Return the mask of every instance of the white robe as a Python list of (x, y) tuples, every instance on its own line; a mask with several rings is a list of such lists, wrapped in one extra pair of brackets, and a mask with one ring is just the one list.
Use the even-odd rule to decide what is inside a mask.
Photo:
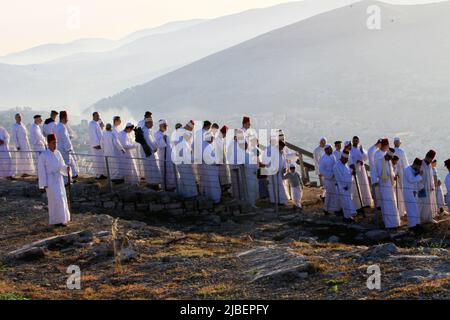
[[(67, 127), (61, 122), (55, 126), (54, 131), (57, 141), (57, 149), (61, 154), (64, 160), (66, 165), (70, 166), (72, 170), (72, 175), (78, 175), (73, 164), (74, 160), (73, 156), (71, 154), (73, 151), (73, 147)], [(66, 185), (68, 182), (68, 178), (64, 175), (64, 181)]]
[(121, 144), (125, 151), (125, 154), (122, 154), (121, 159), (121, 174), (124, 178), (125, 182), (134, 185), (138, 185), (140, 180), (138, 172), (137, 164), (135, 159), (136, 155), (137, 144), (133, 142), (132, 133), (128, 133), (125, 131), (121, 131), (119, 134), (119, 140)]
[(381, 209), (381, 197), (376, 167), (376, 162), (377, 162), (379, 158), (381, 158), (385, 156), (386, 152), (382, 151), (382, 150), (375, 147), (373, 151), (373, 155), (369, 157), (369, 164), (371, 160), (373, 164), (370, 164), (370, 170), (372, 189), (372, 193), (374, 200), (374, 202), (377, 208), (380, 207)]
[(422, 177), (422, 181), (419, 185), (419, 197), (418, 201), (421, 218), (421, 222), (432, 222), (434, 216), (438, 214), (438, 210), (436, 194), (434, 178), (432, 168), (430, 163), (428, 166), (424, 160), (421, 169), (423, 173)]
[(33, 152), (32, 152), (28, 137), (28, 132), (26, 128), (22, 123), (20, 124), (15, 123), (12, 128), (12, 132), (11, 143), (15, 146), (15, 150), (20, 151), (15, 153), (15, 170), (17, 175), (21, 175), (25, 174), (34, 175), (35, 173), (35, 167), (33, 159)]
[(325, 153), (324, 148), (320, 146), (318, 146), (318, 147), (314, 149), (313, 154), (314, 161), (315, 165), (315, 172), (318, 177), (320, 173), (319, 162), (321, 158)]
[(344, 214), (344, 218), (353, 218), (356, 214), (356, 210), (353, 203), (352, 198), (352, 174), (350, 168), (346, 164), (344, 165), (339, 159), (333, 168), (333, 172), (337, 183), (338, 190), (340, 197), (341, 201), (340, 201)]
[(144, 169), (144, 173), (146, 181), (149, 184), (157, 185), (162, 183), (160, 165), (157, 152), (157, 146), (155, 138), (152, 129), (144, 126), (142, 129), (145, 140), (147, 144), (151, 150), (151, 155), (147, 158), (141, 145), (140, 148), (141, 153), (145, 159), (143, 162)]
[(319, 166), (320, 170), (324, 178), (324, 187), (326, 191), (326, 195), (324, 203), (324, 210), (328, 212), (339, 212), (342, 208), (338, 191), (336, 184), (337, 184), (334, 174), (333, 169), (337, 161), (334, 155), (330, 155), (324, 154), (319, 162)]
[(0, 178), (7, 177), (11, 177), (14, 175), (13, 168), (13, 159), (9, 149), (10, 137), (6, 129), (2, 127), (0, 127), (0, 139), (5, 143), (1, 145), (0, 146)]
[(200, 174), (202, 183), (201, 188), (201, 193), (206, 197), (212, 199), (215, 203), (219, 203), (221, 199), (221, 188), (219, 178), (219, 167), (216, 163), (215, 151), (214, 144), (208, 143), (204, 149), (204, 162), (200, 166)]
[(63, 176), (67, 174), (67, 166), (62, 156), (58, 150), (53, 151), (47, 150), (42, 152), (38, 159), (38, 168), (39, 188), (43, 189), (45, 186), (48, 200), (49, 220), (49, 225), (62, 224), (67, 224), (70, 220), (70, 214), (67, 200), (66, 191), (64, 185)]
[(218, 156), (219, 170), (220, 175), (219, 176), (221, 185), (223, 186), (227, 186), (231, 185), (231, 180), (230, 167), (227, 165), (226, 152), (227, 154), (226, 139), (219, 135), (218, 136), (214, 141), (216, 150), (216, 155)]
[(51, 134), (54, 134), (55, 132), (55, 130), (57, 123), (58, 122), (52, 121), (48, 123), (44, 123), (42, 129), (43, 127), (43, 135), (46, 137)]
[(407, 215), (403, 190), (404, 188), (404, 168), (402, 171), (402, 167), (400, 167), (398, 162), (397, 165), (393, 167), (394, 171), (394, 174), (397, 178), (395, 186), (395, 192), (397, 200), (397, 204), (400, 216), (401, 217)]
[(395, 228), (399, 227), (401, 222), (399, 212), (397, 206), (397, 201), (395, 193), (395, 187), (394, 174), (392, 165), (391, 161), (386, 161), (384, 157), (377, 159), (376, 168), (381, 198), (381, 206), (383, 217), (384, 223), (386, 228)]
[(179, 129), (180, 136), (178, 141), (174, 143), (175, 152), (179, 160), (176, 164), (176, 167), (179, 175), (178, 192), (181, 196), (185, 198), (189, 198), (194, 197), (198, 195), (198, 190), (197, 185), (196, 176), (194, 172), (193, 160), (192, 147), (192, 136), (190, 132), (184, 129)]
[(408, 221), (408, 227), (412, 228), (413, 227), (421, 223), (419, 210), (417, 200), (418, 184), (422, 181), (422, 177), (418, 174), (416, 175), (414, 169), (410, 166), (404, 169), (403, 180), (403, 192)]
[(167, 134), (158, 130), (155, 134), (155, 138), (156, 144), (158, 148), (158, 156), (160, 165), (162, 181), (162, 185), (164, 190), (176, 188), (176, 180), (174, 168), (174, 164), (171, 159), (171, 152), (172, 152), (170, 143), (170, 139)]
[(231, 188), (234, 199), (244, 200), (245, 198), (244, 186), (243, 177), (243, 167), (245, 163), (246, 156), (245, 147), (245, 143), (240, 143), (234, 140), (228, 145), (226, 156), (228, 165), (229, 163), (231, 182)]
[(439, 186), (438, 183), (439, 179), (438, 175), (437, 170), (436, 168), (433, 168), (433, 174), (435, 183), (436, 191), (436, 197), (438, 209), (443, 209), (445, 205), (444, 200), (444, 196), (442, 186)]
[(253, 151), (247, 150), (246, 155), (246, 164), (244, 165), (245, 179), (246, 201), (253, 206), (255, 205), (259, 197), (259, 184), (257, 176), (258, 174), (258, 167), (259, 157), (256, 147)]
[(30, 142), (32, 150), (37, 152), (39, 153), (46, 150), (47, 143), (42, 131), (41, 127), (34, 123), (31, 127), (30, 132)]
[[(361, 152), (360, 148), (356, 147), (352, 147), (350, 154), (349, 165), (354, 165), (356, 172), (356, 180), (353, 176), (353, 182), (354, 188), (352, 188), (353, 196), (353, 200), (355, 204), (355, 208), (358, 209), (365, 207), (371, 207), (373, 203), (369, 181), (365, 165), (366, 161), (368, 161), (368, 154), (364, 150)], [(356, 182), (358, 181), (359, 193), (357, 187)], [(360, 198), (359, 191), (361, 195), (361, 200)], [(362, 164), (358, 162), (360, 160)]]
[(89, 123), (89, 133), (90, 153), (92, 156), (91, 161), (93, 169), (94, 174), (98, 177), (102, 175), (106, 176), (105, 163), (104, 154), (103, 149), (97, 149), (93, 147), (101, 146), (101, 142), (103, 133), (101, 127), (97, 121), (91, 120)]
[(117, 135), (116, 135), (111, 131), (105, 131), (103, 135), (102, 134), (101, 145), (105, 157), (106, 157), (105, 161), (108, 161), (108, 166), (110, 179), (115, 180), (122, 179), (120, 168), (120, 158), (124, 153), (125, 151), (122, 146), (119, 140)]
[(286, 170), (286, 160), (284, 156), (283, 152), (279, 152), (278, 147), (271, 145), (263, 154), (262, 158), (262, 162), (267, 166), (271, 165), (271, 157), (278, 158), (278, 168), (271, 166), (272, 171), (272, 175), (268, 175), (268, 184), (269, 198), (271, 203), (276, 203), (286, 205), (288, 202), (288, 195), (285, 188), (283, 176)]

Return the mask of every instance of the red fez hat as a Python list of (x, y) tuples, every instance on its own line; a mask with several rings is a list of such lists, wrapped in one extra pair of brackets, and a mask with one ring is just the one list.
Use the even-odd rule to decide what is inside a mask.
[(228, 131), (229, 128), (225, 125), (220, 129), (220, 131), (223, 135), (224, 134)]
[(56, 137), (56, 135), (54, 134), (49, 134), (47, 137), (47, 143), (50, 143), (57, 140)]
[(417, 158), (416, 158), (413, 163), (415, 165), (421, 166), (423, 162), (421, 159)]
[(248, 123), (250, 123), (250, 118), (246, 116), (243, 117), (243, 122), (242, 120), (243, 124)]
[(426, 155), (426, 157), (433, 159), (435, 158), (436, 154), (437, 153), (433, 150), (430, 150)]
[(381, 142), (382, 146), (389, 146), (389, 140), (387, 138), (383, 138)]
[(448, 159), (444, 162), (444, 163), (446, 167), (450, 169), (450, 158)]

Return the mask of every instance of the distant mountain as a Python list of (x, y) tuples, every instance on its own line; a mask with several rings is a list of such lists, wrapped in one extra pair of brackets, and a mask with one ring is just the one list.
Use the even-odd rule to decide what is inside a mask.
[[(334, 10), (265, 34), (200, 60), (142, 85), (131, 88), (94, 104), (91, 109), (107, 110), (111, 108), (126, 108), (139, 116), (150, 105), (154, 114), (183, 116), (189, 118), (236, 114), (249, 114), (268, 113), (288, 115), (314, 114), (318, 117), (345, 115), (350, 118), (355, 115), (360, 119), (408, 119), (420, 120), (419, 111), (427, 110), (430, 114), (448, 113), (450, 102), (450, 33), (450, 2), (411, 6), (390, 5), (379, 2), (365, 1)], [(381, 8), (381, 30), (369, 30), (366, 25), (367, 7), (374, 4)]]
[(206, 21), (180, 30), (165, 33), (155, 34), (138, 39), (111, 51), (98, 53), (81, 53), (42, 64), (20, 66), (0, 65), (0, 87), (2, 91), (0, 98), (0, 108), (11, 106), (69, 106), (74, 111), (80, 111), (103, 97), (111, 95), (125, 88), (144, 83), (190, 63), (265, 33), (332, 9), (352, 3), (356, 0), (305, 0), (305, 1), (282, 4), (268, 8), (248, 10), (244, 12)]
[(52, 44), (47, 44), (41, 45), (19, 52), (9, 54), (0, 58), (0, 63), (17, 65), (38, 64), (69, 56), (80, 53), (91, 53), (108, 51), (134, 41), (140, 38), (156, 34), (171, 32), (192, 26), (202, 22), (207, 21), (202, 19), (196, 19), (192, 20), (180, 21), (168, 23), (158, 27), (145, 29), (134, 32), (117, 41), (103, 38), (91, 38), (79, 39), (68, 43)]

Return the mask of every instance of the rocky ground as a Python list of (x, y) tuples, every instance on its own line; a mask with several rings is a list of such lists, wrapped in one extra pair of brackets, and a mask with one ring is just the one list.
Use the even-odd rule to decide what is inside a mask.
[[(0, 181), (0, 299), (403, 299), (450, 299), (450, 274), (448, 229), (450, 222), (444, 215), (440, 223), (427, 226), (427, 233), (416, 238), (404, 229), (391, 233), (377, 228), (375, 214), (370, 212), (353, 224), (343, 224), (340, 218), (322, 214), (318, 188), (305, 188), (305, 207), (302, 213), (294, 212), (290, 207), (281, 209), (277, 214), (272, 206), (262, 200), (256, 212), (232, 212), (227, 215), (222, 207), (211, 208), (198, 216), (191, 215), (184, 219), (134, 211), (100, 206), (74, 208), (73, 221), (67, 228), (52, 228), (47, 225), (46, 199), (37, 192), (35, 182), (31, 180), (14, 182)], [(72, 265), (80, 266), (81, 273), (81, 290), (67, 289), (67, 268)], [(379, 266), (381, 273), (381, 288), (372, 290), (367, 288), (368, 266)], [(94, 183), (88, 179), (77, 187), (86, 188)]]

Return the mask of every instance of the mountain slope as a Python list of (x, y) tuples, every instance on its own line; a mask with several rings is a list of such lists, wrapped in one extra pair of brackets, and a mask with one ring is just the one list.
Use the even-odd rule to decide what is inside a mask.
[[(450, 10), (450, 2), (416, 6), (397, 6), (369, 1), (365, 1), (314, 17), (266, 34), (198, 61), (143, 85), (128, 89), (110, 98), (104, 99), (95, 104), (93, 108), (103, 110), (110, 108), (124, 107), (140, 115), (143, 109), (152, 106), (153, 112), (170, 113), (190, 117), (221, 114), (226, 110), (227, 114), (244, 110), (247, 114), (266, 112), (286, 113), (304, 110), (326, 110), (336, 112), (343, 110), (347, 114), (358, 112), (373, 117), (378, 107), (391, 112), (410, 112), (424, 107), (445, 110), (450, 104), (449, 88), (450, 84), (450, 22), (446, 15)], [(373, 4), (381, 6), (382, 30), (370, 30), (366, 27), (367, 7)]]
[[(289, 3), (268, 8), (251, 10), (240, 13), (211, 20), (177, 31), (144, 37), (108, 52), (78, 54), (44, 64), (15, 67), (0, 65), (0, 87), (3, 91), (0, 97), (0, 107), (21, 105), (38, 106), (52, 106), (57, 105), (70, 106), (74, 110), (85, 108), (104, 96), (111, 95), (125, 88), (143, 83), (197, 60), (277, 28), (282, 27), (317, 14), (356, 1), (352, 0), (308, 0)], [(8, 68), (8, 74), (2, 71)]]

